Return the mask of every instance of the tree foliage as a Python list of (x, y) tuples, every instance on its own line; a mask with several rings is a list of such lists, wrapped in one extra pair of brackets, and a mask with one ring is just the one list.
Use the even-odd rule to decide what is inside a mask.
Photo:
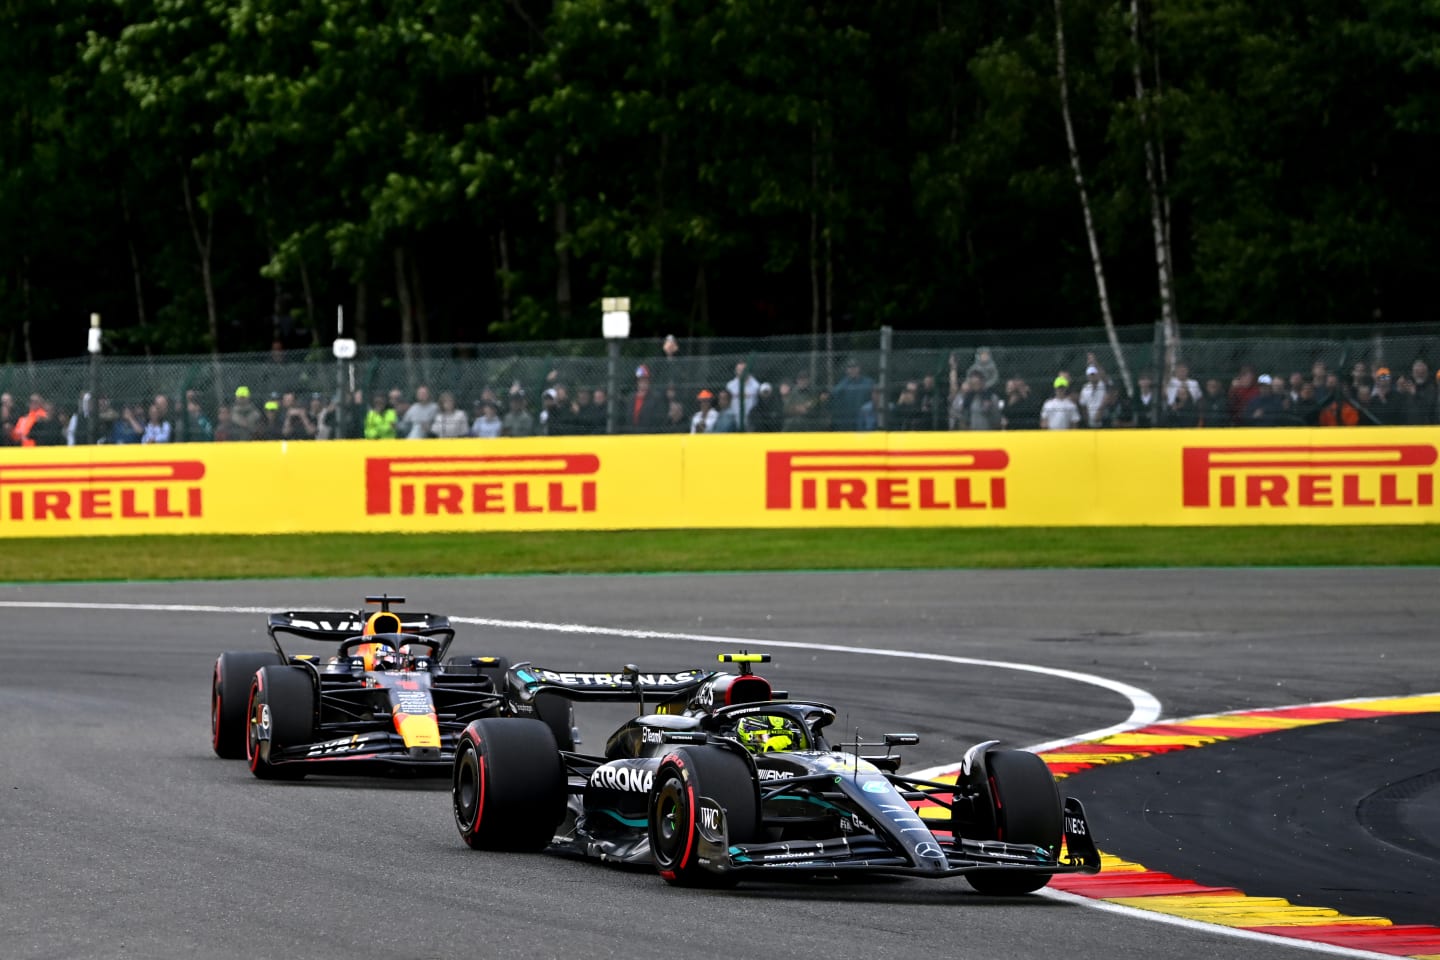
[[(594, 336), (601, 295), (631, 295), (639, 333), (745, 334), (895, 326), (953, 328), (1092, 325), (1098, 321), (1093, 275), (1059, 112), (1050, 6), (881, 0), (481, 0), (5, 0), (0, 57), (0, 339), (10, 359), (78, 352), (91, 311), (103, 312), (113, 345), (128, 351), (251, 349), (329, 339), (334, 306), (343, 304), (372, 341)], [(1429, 283), (1440, 255), (1440, 8), (1431, 0), (1339, 0), (1279, 5), (1210, 0), (1069, 0), (1065, 6), (1070, 104), (1117, 322), (1151, 323), (1159, 313), (1151, 181), (1160, 161), (1175, 300), (1186, 323), (1290, 323), (1428, 319)]]

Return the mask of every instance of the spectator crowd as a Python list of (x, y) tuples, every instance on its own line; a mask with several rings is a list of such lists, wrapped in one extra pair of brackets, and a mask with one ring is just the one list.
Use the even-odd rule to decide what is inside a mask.
[(720, 433), (794, 431), (1095, 429), (1173, 427), (1433, 425), (1440, 422), (1440, 378), (1421, 357), (1405, 368), (1373, 367), (1361, 359), (1342, 372), (1317, 361), (1309, 370), (1261, 372), (1249, 364), (1226, 376), (1195, 377), (1187, 364), (1177, 361), (1168, 380), (1161, 384), (1153, 371), (1139, 371), (1132, 394), (1091, 353), (1075, 374), (1062, 368), (1039, 384), (1022, 375), (1004, 376), (988, 348), (979, 348), (967, 364), (955, 353), (948, 358), (948, 375), (901, 380), (883, 391), (857, 358), (848, 359), (832, 388), (820, 387), (806, 370), (768, 380), (742, 360), (728, 381), (697, 385), (678, 375), (678, 341), (667, 336), (658, 359), (636, 366), (624, 392), (612, 402), (604, 387), (570, 382), (555, 368), (537, 385), (484, 386), (472, 399), (422, 383), (411, 392), (397, 386), (368, 395), (359, 389), (337, 402), (333, 395), (272, 389), (254, 397), (248, 384), (235, 385), (218, 404), (198, 390), (186, 390), (177, 408), (164, 393), (143, 402), (85, 395), (68, 408), (36, 392), (23, 409), (11, 393), (0, 394), (0, 443), (23, 446), (271, 440), (478, 438), (605, 434), (612, 428), (621, 433)]
[[(1032, 415), (1028, 385), (1013, 379), (1007, 387), (1007, 399), (1002, 406), (1002, 426), (1007, 429), (1143, 428), (1154, 427), (1402, 426), (1440, 424), (1440, 376), (1432, 376), (1428, 362), (1422, 357), (1397, 374), (1387, 366), (1371, 367), (1365, 360), (1356, 361), (1347, 372), (1331, 371), (1324, 362), (1315, 362), (1309, 371), (1261, 372), (1247, 363), (1231, 378), (1208, 377), (1202, 386), (1184, 362), (1177, 362), (1167, 383), (1159, 384), (1153, 371), (1140, 371), (1132, 395), (1107, 374), (1091, 353), (1078, 386), (1067, 371), (1058, 371), (1050, 385), (1052, 393), (1039, 407), (1038, 423)], [(972, 395), (983, 388), (968, 388)]]

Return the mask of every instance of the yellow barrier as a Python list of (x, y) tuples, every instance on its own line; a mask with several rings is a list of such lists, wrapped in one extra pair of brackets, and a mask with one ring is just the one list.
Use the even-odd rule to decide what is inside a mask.
[(392, 532), (725, 527), (1170, 525), (1436, 523), (1437, 432), (1432, 428), (1083, 431), (1049, 433), (805, 434), (538, 438), (509, 440), (366, 441), (12, 449), (0, 451), (0, 527), (8, 537), (164, 533)]

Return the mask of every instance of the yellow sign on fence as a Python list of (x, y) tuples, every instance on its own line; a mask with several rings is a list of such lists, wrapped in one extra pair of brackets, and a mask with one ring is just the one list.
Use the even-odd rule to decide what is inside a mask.
[(1005, 433), (801, 434), (536, 438), (507, 440), (359, 441), (8, 449), (0, 451), (0, 522), (7, 537), (164, 533), (403, 532), (730, 527), (1162, 525), (1440, 523), (1435, 499), (1439, 440), (1431, 427), (1364, 430), (1302, 429), (1084, 431)]

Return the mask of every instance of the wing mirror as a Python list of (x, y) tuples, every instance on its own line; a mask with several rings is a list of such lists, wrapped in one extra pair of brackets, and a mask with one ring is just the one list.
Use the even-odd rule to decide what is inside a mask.
[(882, 739), (887, 747), (914, 745), (919, 743), (919, 734), (912, 733), (886, 733)]
[(636, 664), (625, 664), (622, 669), (622, 675), (630, 680), (637, 697), (639, 708), (639, 715), (645, 715), (645, 707), (644, 692), (640, 682), (640, 670)]

